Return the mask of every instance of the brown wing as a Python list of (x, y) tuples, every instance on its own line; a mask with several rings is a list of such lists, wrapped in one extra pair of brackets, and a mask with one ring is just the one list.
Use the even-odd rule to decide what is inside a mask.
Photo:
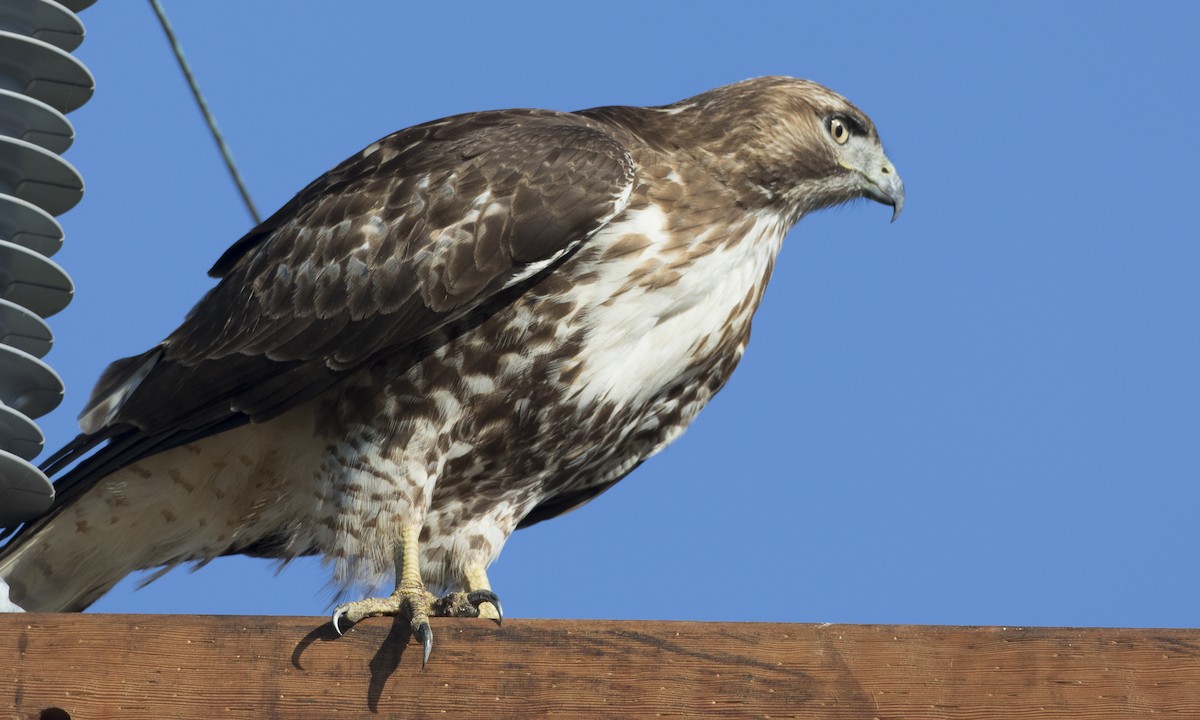
[(467, 114), (404, 130), (380, 140), (311, 184), (268, 220), (233, 245), (211, 270), (222, 281), (199, 302), (179, 329), (149, 353), (115, 362), (101, 379), (80, 419), (84, 433), (43, 465), (50, 473), (63, 468), (106, 438), (111, 442), (58, 484), (60, 494), (150, 454), (254, 420), (267, 419), (308, 400), (363, 363), (424, 336), (557, 262), (623, 209), (635, 180), (632, 159), (618, 142), (577, 115), (523, 110)]
[[(222, 402), (222, 413), (241, 412), (260, 420), (292, 406), (288, 382), (295, 380), (296, 395), (306, 395), (305, 385), (334, 378), (391, 348), (420, 338), (556, 261), (597, 230), (623, 207), (633, 181), (632, 163), (624, 149), (609, 136), (564, 114), (524, 112), (477, 113), (413, 128), (388, 137), (314, 182), (279, 212), (232, 247), (212, 269), (222, 280), (160, 346), (153, 368), (117, 406), (91, 421), (93, 431), (116, 421), (150, 430)], [(271, 400), (260, 406), (257, 384), (272, 378)], [(134, 377), (147, 363), (116, 368), (121, 377)], [(85, 417), (106, 400), (103, 394), (90, 402)]]

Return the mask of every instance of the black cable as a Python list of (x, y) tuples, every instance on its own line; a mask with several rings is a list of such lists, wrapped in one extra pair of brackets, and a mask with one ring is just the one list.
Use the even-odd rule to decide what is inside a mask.
[(149, 0), (158, 18), (172, 48), (179, 65), (224, 159), (225, 163), (236, 186), (256, 226), (261, 222), (261, 218), (237, 169), (229, 149), (200, 91), (177, 39), (162, 7), (159, 0)]

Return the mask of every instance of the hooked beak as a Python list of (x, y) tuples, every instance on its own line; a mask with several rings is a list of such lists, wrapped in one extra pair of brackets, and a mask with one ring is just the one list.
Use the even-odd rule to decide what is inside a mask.
[(866, 181), (864, 195), (876, 201), (893, 207), (892, 223), (898, 218), (903, 208), (905, 199), (905, 192), (903, 182), (893, 166), (885, 159), (883, 163), (870, 171), (862, 173)]

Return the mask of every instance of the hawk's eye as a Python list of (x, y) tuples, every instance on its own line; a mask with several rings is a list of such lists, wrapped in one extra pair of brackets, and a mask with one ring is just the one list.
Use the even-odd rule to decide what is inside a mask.
[(849, 125), (841, 118), (835, 117), (829, 121), (829, 133), (837, 144), (841, 145), (846, 143), (851, 135)]

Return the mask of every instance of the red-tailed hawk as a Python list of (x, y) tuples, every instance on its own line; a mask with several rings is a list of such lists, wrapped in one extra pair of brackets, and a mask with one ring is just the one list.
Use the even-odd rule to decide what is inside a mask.
[[(499, 611), (484, 572), (512, 532), (590, 501), (680, 435), (736, 368), (783, 237), (802, 215), (864, 196), (901, 210), (905, 192), (869, 118), (842, 97), (813, 82), (770, 76), (736, 83), (664, 107), (606, 107), (571, 113), (528, 109), (471, 113), (427, 123), (386, 136), (320, 178), (226, 251), (210, 272), (220, 280), (174, 333), (146, 353), (116, 362), (105, 372), (81, 417), (82, 435), (46, 461), (46, 472), (61, 473), (52, 510), (19, 529), (0, 553), (0, 579), (14, 610), (82, 610), (130, 572), (241, 553), (283, 559), (320, 553), (343, 588), (371, 587), (396, 578), (391, 596), (342, 604), (334, 613), (334, 625), (383, 614), (404, 615), (429, 652), (429, 614)], [(438, 601), (426, 587), (452, 593)]]

